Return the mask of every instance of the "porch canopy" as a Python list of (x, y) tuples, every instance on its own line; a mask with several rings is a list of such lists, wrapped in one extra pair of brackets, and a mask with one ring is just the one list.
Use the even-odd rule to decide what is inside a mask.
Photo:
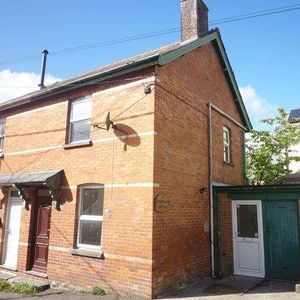
[(29, 186), (39, 186), (41, 185), (49, 189), (49, 194), (52, 199), (56, 201), (56, 209), (60, 211), (60, 201), (59, 197), (55, 194), (55, 189), (58, 189), (61, 185), (62, 180), (63, 170), (59, 170), (55, 171), (50, 171), (31, 173), (18, 173), (7, 175), (0, 175), (0, 187), (7, 186), (15, 186), (19, 191), (21, 197), (25, 202), (25, 206), (26, 210), (29, 210), (29, 200), (27, 199), (25, 191), (23, 189)]
[(27, 186), (38, 185), (42, 185), (47, 187), (50, 189), (55, 189), (60, 187), (61, 186), (61, 182), (63, 171), (64, 170), (57, 170), (55, 171), (50, 171), (31, 173), (18, 173), (7, 175), (0, 175), (0, 186), (6, 186), (15, 185), (16, 187), (21, 186), (23, 187)]

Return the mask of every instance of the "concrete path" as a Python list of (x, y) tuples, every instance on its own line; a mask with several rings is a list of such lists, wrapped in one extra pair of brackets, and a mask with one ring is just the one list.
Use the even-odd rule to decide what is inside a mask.
[(243, 282), (242, 277), (237, 280), (241, 282), (241, 286), (237, 286), (232, 282), (232, 278), (228, 278), (227, 280), (222, 280), (212, 283), (207, 289), (197, 292), (197, 288), (199, 291), (199, 284), (201, 287), (204, 283), (200, 283), (177, 292), (163, 299), (166, 300), (240, 300), (300, 300), (300, 294), (295, 292), (295, 283), (280, 281), (272, 281), (266, 280), (261, 282), (253, 280), (250, 282)]
[[(168, 297), (161, 298), (164, 300), (241, 300), (300, 300), (300, 294), (295, 292), (295, 283), (276, 281), (265, 281), (261, 283), (253, 289), (245, 293), (241, 289), (223, 284), (218, 282), (213, 282), (209, 280), (205, 280), (205, 281), (174, 293)], [(0, 292), (0, 300), (12, 299), (55, 300), (131, 300), (142, 300), (142, 298), (135, 297), (129, 298), (123, 297), (116, 295), (94, 296), (89, 294), (73, 293), (50, 289), (33, 296), (25, 296), (3, 293)]]
[(27, 299), (25, 300), (146, 300), (141, 298), (135, 297), (130, 298), (124, 297), (118, 296), (120, 295), (113, 294), (102, 296), (94, 296), (90, 294), (80, 293), (74, 293), (62, 291), (54, 289), (49, 289), (42, 292), (32, 296), (27, 296), (16, 294), (4, 293), (0, 292), (0, 299), (2, 300), (6, 299), (15, 300)]

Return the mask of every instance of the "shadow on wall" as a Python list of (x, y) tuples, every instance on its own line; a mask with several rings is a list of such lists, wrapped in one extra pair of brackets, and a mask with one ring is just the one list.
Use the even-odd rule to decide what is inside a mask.
[(137, 132), (131, 127), (127, 125), (119, 123), (120, 124), (115, 124), (113, 128), (114, 132), (114, 133), (119, 140), (124, 143), (124, 151), (127, 151), (127, 148), (128, 146), (133, 147), (137, 147), (141, 144), (141, 140)]

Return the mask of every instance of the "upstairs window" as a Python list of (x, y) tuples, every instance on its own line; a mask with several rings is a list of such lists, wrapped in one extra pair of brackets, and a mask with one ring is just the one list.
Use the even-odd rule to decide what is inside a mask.
[(224, 162), (226, 163), (230, 163), (231, 161), (231, 142), (230, 131), (227, 127), (223, 127), (223, 134), (224, 152)]
[(4, 138), (5, 120), (4, 122), (4, 120), (0, 120), (0, 154), (3, 154)]
[(77, 243), (77, 247), (81, 248), (100, 250), (102, 229), (103, 215), (103, 205), (104, 191), (103, 186), (85, 186), (80, 188), (80, 196), (79, 211), (78, 224)]
[(69, 143), (74, 143), (84, 141), (89, 141), (90, 139), (91, 114), (92, 110), (92, 101), (91, 97), (85, 97), (74, 101), (71, 103), (70, 116), (69, 121), (70, 119), (69, 130)]

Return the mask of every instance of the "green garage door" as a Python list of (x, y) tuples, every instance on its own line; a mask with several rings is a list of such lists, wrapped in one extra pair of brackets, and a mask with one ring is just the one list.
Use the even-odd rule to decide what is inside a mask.
[(263, 202), (263, 216), (265, 252), (266, 276), (270, 278), (274, 278), (292, 280), (300, 279), (300, 255), (299, 232), (299, 226), (298, 205), (297, 201), (288, 201), (268, 200)]

